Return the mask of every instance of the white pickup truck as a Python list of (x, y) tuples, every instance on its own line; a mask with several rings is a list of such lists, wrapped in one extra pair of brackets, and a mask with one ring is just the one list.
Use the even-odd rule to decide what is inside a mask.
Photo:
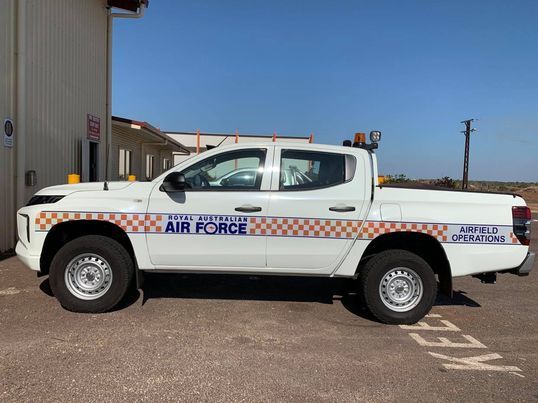
[(41, 190), (18, 213), (18, 256), (27, 266), (43, 275), (48, 274), (51, 288), (60, 303), (69, 310), (81, 312), (104, 312), (116, 306), (129, 289), (141, 285), (143, 272), (195, 272), (340, 277), (354, 278), (364, 302), (373, 315), (382, 322), (394, 324), (414, 323), (428, 313), (436, 298), (438, 283), (441, 291), (451, 295), (453, 277), (476, 275), (488, 282), (498, 271), (527, 276), (533, 266), (534, 254), (529, 252), (531, 212), (518, 195), (404, 188), (378, 184), (377, 161), (373, 150), (378, 143), (343, 146), (279, 143), (240, 144), (212, 149), (184, 162), (150, 182), (112, 182), (54, 186)]

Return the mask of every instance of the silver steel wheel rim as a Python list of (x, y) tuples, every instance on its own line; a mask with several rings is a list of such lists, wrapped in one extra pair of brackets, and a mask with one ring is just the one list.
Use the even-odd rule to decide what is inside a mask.
[(94, 300), (104, 295), (109, 289), (112, 283), (112, 272), (108, 263), (103, 257), (95, 254), (86, 253), (77, 256), (70, 261), (65, 270), (65, 283), (68, 289), (75, 297), (85, 300)]
[(423, 285), (420, 277), (416, 272), (411, 269), (403, 267), (398, 267), (387, 272), (380, 282), (379, 289), (379, 293), (382, 301), (386, 307), (395, 312), (406, 312), (411, 310), (418, 305), (422, 298), (423, 294)]

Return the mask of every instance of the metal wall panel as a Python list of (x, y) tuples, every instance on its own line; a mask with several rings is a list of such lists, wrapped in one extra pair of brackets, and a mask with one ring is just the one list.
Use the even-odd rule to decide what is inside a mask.
[[(25, 7), (25, 17), (24, 25), (26, 57), (24, 105), (26, 114), (23, 119), (26, 123), (25, 171), (35, 170), (37, 174), (37, 186), (25, 187), (25, 198), (29, 199), (33, 193), (46, 186), (65, 183), (68, 173), (81, 173), (81, 145), (87, 134), (87, 113), (101, 118), (101, 142), (99, 152), (99, 175), (104, 178), (106, 151), (106, 49), (107, 17), (105, 0), (0, 0), (0, 117), (2, 124), (5, 117), (15, 117), (17, 93), (16, 82), (15, 38), (18, 27), (15, 11), (16, 5)], [(15, 213), (16, 187), (14, 183), (15, 171), (15, 149), (6, 149), (0, 143), (0, 253), (15, 246)], [(15, 119), (15, 147), (17, 142), (17, 131), (18, 123)]]
[(120, 148), (132, 151), (131, 170), (131, 174), (136, 176), (138, 180), (143, 180), (142, 173), (140, 146), (140, 140), (137, 136), (133, 134), (131, 130), (118, 125), (113, 124), (112, 129), (113, 137), (112, 135), (111, 177), (112, 180), (119, 180), (119, 152)]
[(14, 203), (15, 191), (14, 187), (15, 163), (15, 148), (5, 148), (3, 144), (3, 123), (5, 118), (14, 118), (15, 108), (14, 88), (15, 84), (15, 54), (14, 50), (15, 42), (14, 28), (15, 12), (15, 0), (0, 0), (0, 7), (0, 120), (2, 129), (0, 135), (0, 253), (14, 247), (15, 237), (15, 207)]
[(173, 153), (175, 148), (170, 145), (156, 145), (157, 139), (140, 129), (131, 129), (121, 124), (115, 124), (113, 121), (112, 130), (111, 180), (119, 180), (119, 152), (120, 148), (132, 151), (131, 174), (136, 175), (137, 180), (142, 181), (146, 181), (146, 154), (154, 155), (155, 159), (154, 172), (154, 178), (160, 175), (163, 171), (163, 159), (165, 158), (170, 160), (173, 165)]
[(106, 127), (106, 43), (107, 22), (105, 2), (101, 0), (80, 1), (68, 0), (27, 0), (26, 46), (27, 64), (26, 80), (27, 124), (26, 170), (35, 170), (37, 174), (37, 185), (26, 189), (26, 199), (41, 188), (52, 185), (66, 183), (68, 173), (81, 173), (81, 152), (82, 142), (87, 136), (87, 113), (99, 117), (101, 121), (101, 142), (99, 152), (100, 177), (104, 179), (106, 147), (105, 131)]
[(163, 159), (165, 158), (169, 159), (173, 162), (172, 149), (167, 146), (150, 145), (146, 144), (141, 147), (142, 158), (141, 165), (143, 166), (142, 173), (143, 177), (139, 178), (142, 180), (148, 180), (146, 177), (146, 161), (147, 163), (146, 156), (149, 155), (153, 155), (154, 157), (153, 177), (149, 179), (152, 180), (163, 173)]

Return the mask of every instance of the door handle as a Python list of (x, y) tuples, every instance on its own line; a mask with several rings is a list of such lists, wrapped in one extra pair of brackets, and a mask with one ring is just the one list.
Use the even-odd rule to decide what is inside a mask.
[(242, 205), (244, 206), (237, 207), (236, 206), (235, 211), (247, 213), (259, 212), (262, 211), (262, 208), (260, 207), (249, 205)]
[(353, 206), (349, 206), (341, 204), (334, 206), (329, 208), (330, 211), (337, 212), (350, 212), (355, 211), (355, 207)]

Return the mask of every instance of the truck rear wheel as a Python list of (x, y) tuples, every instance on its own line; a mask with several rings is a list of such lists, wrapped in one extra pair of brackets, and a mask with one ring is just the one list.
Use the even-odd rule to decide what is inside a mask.
[(363, 298), (367, 307), (374, 316), (383, 323), (392, 324), (410, 324), (415, 323), (424, 317), (429, 312), (435, 301), (437, 293), (437, 283), (433, 271), (426, 261), (417, 255), (404, 250), (389, 250), (378, 254), (369, 260), (359, 274), (360, 285)]
[(128, 291), (133, 278), (134, 266), (132, 259), (124, 247), (114, 240), (103, 236), (91, 235), (77, 238), (65, 244), (54, 257), (52, 261), (49, 276), (49, 283), (54, 294), (63, 307), (71, 311), (90, 313), (98, 313), (108, 311), (118, 304)]

